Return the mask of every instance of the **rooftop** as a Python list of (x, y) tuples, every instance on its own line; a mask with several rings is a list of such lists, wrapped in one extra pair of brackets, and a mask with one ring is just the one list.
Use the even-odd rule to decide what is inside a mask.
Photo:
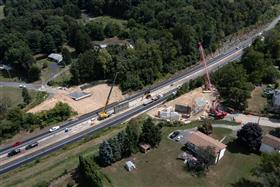
[(76, 91), (78, 92), (73, 92), (69, 94), (68, 95), (68, 96), (77, 101), (90, 96), (92, 95), (89, 93), (84, 92), (80, 91)]
[(209, 147), (214, 147), (214, 149), (216, 153), (223, 149), (227, 147), (226, 145), (213, 138), (202, 133), (198, 131), (194, 131), (196, 132), (192, 132), (189, 136), (185, 137), (187, 138), (187, 142), (194, 144), (196, 146), (202, 147), (206, 147), (211, 146)]
[(278, 138), (269, 134), (268, 134), (263, 137), (262, 142), (263, 143), (272, 147), (276, 149), (280, 150), (280, 138)]
[(59, 64), (63, 59), (63, 58), (61, 54), (55, 53), (50, 53), (52, 54), (48, 55), (48, 59), (49, 58), (58, 62)]

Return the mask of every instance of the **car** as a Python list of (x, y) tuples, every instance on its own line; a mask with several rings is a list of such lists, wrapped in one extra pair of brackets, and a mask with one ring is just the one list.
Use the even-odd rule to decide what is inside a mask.
[(30, 144), (25, 147), (25, 150), (28, 150), (33, 148), (37, 146), (38, 146), (39, 143), (38, 142), (34, 142)]
[(173, 139), (181, 133), (178, 131), (174, 131), (170, 136), (171, 139)]
[(22, 151), (19, 149), (15, 149), (13, 150), (8, 153), (8, 157), (10, 157), (20, 153)]
[(180, 135), (176, 137), (175, 141), (180, 141), (181, 139), (182, 137), (183, 139), (183, 135)]
[(55, 126), (51, 128), (50, 127), (49, 132), (53, 132), (61, 128), (59, 127), (61, 126)]
[(12, 146), (12, 147), (16, 147), (20, 145), (21, 143), (22, 142), (19, 141), (15, 142)]
[(26, 88), (26, 85), (22, 84), (21, 85), (20, 83), (19, 88)]
[(70, 131), (72, 129), (66, 128), (64, 130), (65, 134), (66, 133)]

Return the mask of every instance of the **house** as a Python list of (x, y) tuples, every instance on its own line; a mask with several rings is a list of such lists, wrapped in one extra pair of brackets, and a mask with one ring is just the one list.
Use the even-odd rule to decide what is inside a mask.
[(275, 110), (280, 110), (280, 90), (278, 89), (279, 90), (275, 90), (273, 96), (272, 100), (273, 108), (277, 109)]
[(48, 55), (48, 58), (51, 60), (56, 62), (57, 63), (61, 63), (63, 60), (63, 56), (60, 54), (54, 53), (52, 53)]
[(136, 169), (136, 167), (132, 161), (128, 161), (125, 163), (125, 167), (129, 172), (135, 169)]
[(264, 136), (262, 140), (262, 145), (261, 143), (260, 151), (266, 153), (276, 152), (280, 153), (280, 138), (273, 136), (269, 134), (268, 134)]
[(219, 141), (198, 131), (192, 131), (186, 138), (186, 142), (189, 143), (193, 144), (194, 146), (201, 147), (213, 147), (214, 149), (215, 154), (216, 158), (215, 163), (219, 163), (218, 162), (224, 155), (227, 146)]
[(151, 146), (148, 144), (140, 144), (139, 147), (140, 147), (140, 151), (144, 153), (146, 153), (150, 150)]

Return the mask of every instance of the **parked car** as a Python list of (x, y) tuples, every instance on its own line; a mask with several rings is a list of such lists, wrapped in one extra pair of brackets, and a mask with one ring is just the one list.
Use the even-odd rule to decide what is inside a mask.
[(8, 157), (10, 157), (20, 153), (22, 151), (19, 149), (15, 149), (13, 150), (8, 153)]
[(25, 149), (28, 150), (33, 148), (37, 146), (38, 146), (38, 142), (33, 142), (35, 143), (32, 143), (26, 146)]
[(59, 127), (61, 126), (55, 126), (51, 128), (50, 127), (49, 132), (53, 132), (61, 128)]
[(180, 135), (176, 137), (175, 141), (180, 141), (181, 139), (182, 137), (183, 139), (183, 135)]
[(12, 146), (12, 147), (16, 147), (22, 143), (19, 141), (15, 142)]
[(170, 136), (171, 139), (173, 139), (181, 133), (178, 131), (174, 131)]

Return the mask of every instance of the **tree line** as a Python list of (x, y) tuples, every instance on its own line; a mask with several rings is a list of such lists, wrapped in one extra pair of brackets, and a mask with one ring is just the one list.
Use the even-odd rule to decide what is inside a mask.
[(153, 148), (159, 145), (161, 138), (160, 125), (156, 125), (152, 119), (148, 118), (144, 120), (135, 118), (130, 120), (126, 129), (108, 140), (103, 141), (99, 147), (99, 152), (96, 158), (94, 156), (86, 157), (79, 156), (79, 165), (78, 169), (80, 177), (80, 182), (81, 186), (94, 186), (99, 187), (103, 186), (103, 180), (104, 176), (100, 170), (100, 167), (105, 167), (110, 165), (124, 158), (129, 157), (132, 153), (136, 154), (139, 150), (139, 143), (144, 143), (149, 144)]
[(41, 128), (48, 126), (48, 125), (58, 123), (67, 120), (72, 114), (73, 116), (73, 111), (69, 105), (61, 102), (60, 102), (56, 104), (54, 108), (37, 113), (34, 114), (25, 112), (19, 108), (15, 108), (11, 109), (3, 116), (2, 117), (0, 123), (0, 135), (1, 139), (5, 139), (13, 137), (13, 136), (21, 130), (31, 131), (38, 127)]
[[(116, 72), (119, 72), (118, 82), (123, 90), (138, 89), (157, 80), (168, 73), (172, 73), (189, 66), (197, 61), (197, 42), (201, 40), (208, 51), (214, 51), (219, 45), (221, 39), (243, 28), (260, 22), (270, 18), (262, 15), (273, 17), (273, 7), (279, 2), (272, 0), (250, 0), (226, 2), (222, 0), (205, 1), (201, 0), (197, 1), (171, 0), (163, 1), (157, 0), (153, 1), (123, 0), (118, 1), (108, 0), (50, 0), (46, 1), (36, 0), (31, 1), (27, 0), (18, 1), (6, 0), (4, 11), (6, 18), (0, 21), (0, 58), (3, 62), (11, 65), (18, 72), (31, 81), (38, 79), (38, 76), (33, 76), (38, 70), (33, 55), (39, 53), (49, 53), (62, 50), (62, 46), (67, 43), (76, 49), (77, 56), (92, 48), (91, 40), (101, 40), (105, 37), (117, 36), (124, 39), (130, 39), (132, 43), (136, 45), (135, 50), (131, 50), (124, 47), (114, 47), (107, 49), (112, 60), (102, 67), (104, 71), (99, 75), (100, 68), (90, 71), (86, 68), (80, 68), (73, 73), (73, 79), (77, 84), (92, 80), (112, 78)], [(86, 10), (86, 13), (95, 16), (107, 15), (126, 20), (127, 24), (109, 23), (92, 23), (82, 24), (79, 20), (82, 10)], [(84, 78), (82, 74), (87, 74), (85, 77), (95, 77), (88, 80)]]

